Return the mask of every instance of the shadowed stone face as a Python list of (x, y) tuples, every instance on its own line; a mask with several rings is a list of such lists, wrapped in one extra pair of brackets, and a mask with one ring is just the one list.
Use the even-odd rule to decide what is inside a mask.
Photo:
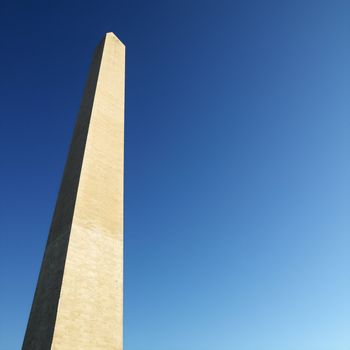
[(109, 349), (122, 350), (123, 288), (123, 174), (124, 152), (124, 93), (125, 47), (113, 33), (108, 33), (96, 50), (84, 94), (67, 161), (46, 247), (23, 346), (23, 350), (70, 349)]

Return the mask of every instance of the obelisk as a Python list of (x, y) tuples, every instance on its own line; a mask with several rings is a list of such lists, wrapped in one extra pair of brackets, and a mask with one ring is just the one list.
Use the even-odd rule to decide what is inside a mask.
[(107, 33), (100, 44), (96, 49), (79, 112), (58, 196), (24, 340), (22, 350), (100, 350), (122, 350), (123, 318), (123, 188), (124, 154), (124, 91), (125, 69), (125, 47), (113, 33)]

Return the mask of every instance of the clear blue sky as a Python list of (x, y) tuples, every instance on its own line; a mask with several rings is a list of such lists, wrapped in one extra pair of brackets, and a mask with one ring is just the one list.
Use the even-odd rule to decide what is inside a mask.
[(17, 350), (21, 345), (67, 152), (93, 50), (105, 32), (113, 31), (127, 46), (125, 178), (125, 350), (350, 350), (350, 3), (346, 1), (262, 1), (258, 0), (224, 1), (13, 1), (1, 4), (0, 94), (1, 98), (0, 153), (1, 157), (0, 350)]

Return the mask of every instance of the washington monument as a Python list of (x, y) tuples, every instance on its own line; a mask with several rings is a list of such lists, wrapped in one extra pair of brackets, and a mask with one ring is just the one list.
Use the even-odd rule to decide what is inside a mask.
[(107, 33), (95, 51), (76, 124), (56, 204), (23, 344), (22, 350), (122, 350), (123, 344), (123, 184), (124, 160), (124, 91), (125, 69), (125, 47), (113, 33)]

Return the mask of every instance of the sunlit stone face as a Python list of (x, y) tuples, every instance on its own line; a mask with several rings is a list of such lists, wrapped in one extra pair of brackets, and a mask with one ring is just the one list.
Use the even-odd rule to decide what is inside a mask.
[(51, 227), (24, 342), (23, 349), (56, 349), (60, 350), (85, 349), (109, 349), (122, 350), (123, 316), (123, 178), (124, 156), (124, 93), (125, 47), (113, 33), (108, 33), (100, 45), (96, 50), (85, 91), (71, 145)]

